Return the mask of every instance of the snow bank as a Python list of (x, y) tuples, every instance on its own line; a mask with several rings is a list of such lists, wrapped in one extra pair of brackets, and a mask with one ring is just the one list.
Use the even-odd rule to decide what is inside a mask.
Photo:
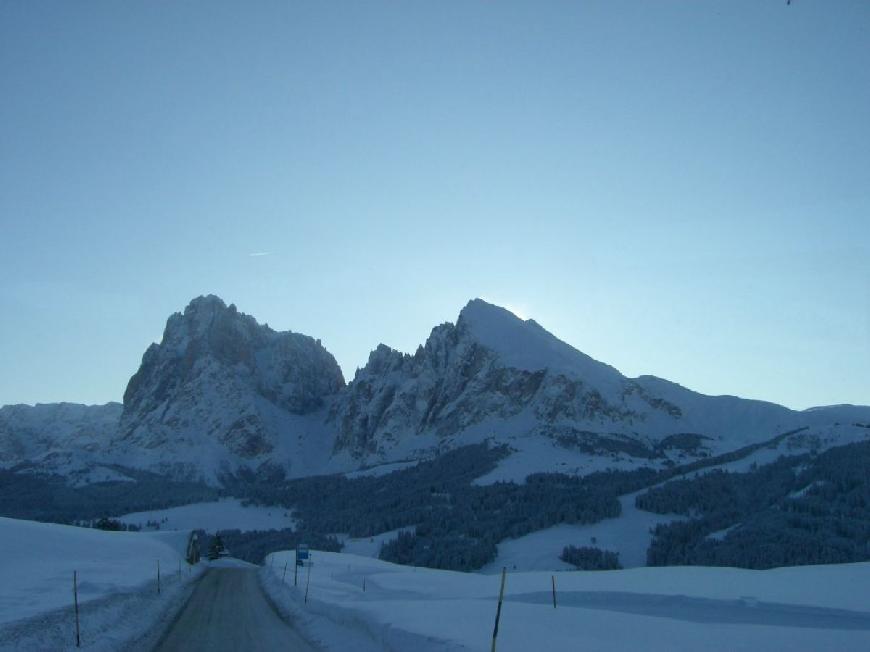
[[(763, 571), (695, 567), (649, 568), (604, 572), (508, 573), (498, 644), (500, 652), (537, 649), (560, 650), (590, 649), (599, 650), (856, 650), (870, 647), (870, 563), (790, 568)], [(263, 585), (275, 601), (329, 649), (345, 649), (354, 634), (377, 650), (489, 650), (500, 577), (405, 567), (348, 554), (313, 552), (308, 604), (303, 601), (308, 569), (300, 573), (299, 587), (294, 588), (291, 574), (282, 582), (283, 563), (293, 558), (291, 552), (274, 554), (274, 568), (263, 568)], [(552, 606), (551, 577), (556, 577), (558, 608)]]

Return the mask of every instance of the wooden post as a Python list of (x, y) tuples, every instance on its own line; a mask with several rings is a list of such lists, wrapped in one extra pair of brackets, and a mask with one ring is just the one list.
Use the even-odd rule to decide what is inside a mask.
[(282, 574), (282, 583), (285, 583), (286, 572), (288, 563), (285, 559), (285, 562)]
[(496, 642), (499, 626), (500, 617), (502, 606), (504, 593), (506, 573), (506, 567), (503, 567), (497, 610), (492, 640), (491, 652), (496, 652)]
[(555, 575), (551, 576), (552, 580), (552, 594), (553, 604), (554, 610), (557, 606), (556, 595)]
[(76, 647), (80, 647), (80, 635), (79, 612), (79, 608), (77, 596), (77, 571), (74, 571), (73, 581), (74, 595), (75, 616), (76, 634)]
[(310, 582), (311, 568), (312, 564), (310, 558), (309, 560), (308, 570), (307, 577), (305, 595), (305, 603), (307, 604), (308, 595)]
[(159, 595), (161, 591), (160, 580), (161, 579), (160, 572), (160, 561), (158, 558), (157, 563), (157, 592)]

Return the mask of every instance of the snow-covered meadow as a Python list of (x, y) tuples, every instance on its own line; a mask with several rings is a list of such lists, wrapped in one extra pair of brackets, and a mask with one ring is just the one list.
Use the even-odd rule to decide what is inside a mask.
[[(198, 567), (188, 567), (184, 559), (189, 532), (162, 532), (152, 533), (112, 532), (54, 524), (0, 518), (0, 649), (63, 649), (74, 646), (73, 571), (78, 573), (78, 595), (81, 608), (81, 638), (83, 648), (118, 650), (128, 641), (148, 635), (149, 626), (177, 608), (191, 582), (202, 570)], [(161, 568), (161, 594), (156, 591), (158, 560)]]
[[(763, 571), (694, 567), (648, 568), (600, 572), (508, 572), (498, 640), (498, 651), (554, 650), (778, 650), (862, 650), (870, 648), (870, 563), (842, 565), (786, 568)], [(293, 552), (271, 554), (263, 570), (263, 584), (275, 602), (329, 649), (345, 649), (354, 641), (355, 649), (490, 650), (500, 576), (406, 567), (344, 553), (313, 552), (308, 601), (304, 603), (308, 569), (301, 569), (298, 587), (293, 587)], [(552, 578), (557, 588), (557, 608), (552, 605)]]
[(370, 537), (352, 538), (345, 534), (337, 534), (333, 535), (343, 544), (342, 552), (355, 555), (374, 558), (378, 558), (380, 553), (381, 548), (384, 544), (397, 538), (400, 533), (406, 532), (413, 533), (416, 528), (412, 526), (395, 529)]
[(661, 515), (637, 509), (635, 499), (640, 492), (620, 496), (621, 511), (618, 517), (606, 519), (590, 524), (561, 524), (531, 533), (515, 539), (508, 539), (497, 544), (497, 558), (480, 570), (484, 573), (498, 573), (503, 568), (523, 571), (546, 570), (571, 570), (572, 566), (559, 558), (566, 546), (591, 546), (618, 553), (620, 564), (625, 568), (646, 566), (646, 552), (652, 538), (652, 530), (658, 523), (666, 523), (683, 518), (677, 515)]
[(200, 529), (210, 532), (226, 529), (237, 529), (242, 531), (265, 530), (294, 528), (296, 524), (291, 515), (291, 510), (281, 507), (270, 507), (250, 505), (244, 505), (241, 500), (234, 498), (224, 498), (218, 501), (196, 503), (164, 509), (131, 513), (116, 518), (121, 522), (138, 526), (146, 529), (149, 522), (159, 524), (159, 530), (195, 530)]

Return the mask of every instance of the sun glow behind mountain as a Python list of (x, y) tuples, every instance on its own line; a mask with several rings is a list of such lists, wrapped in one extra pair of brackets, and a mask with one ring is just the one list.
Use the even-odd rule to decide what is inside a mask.
[(528, 319), (531, 312), (525, 303), (515, 303), (513, 302), (500, 300), (488, 297), (481, 297), (485, 302), (502, 307), (524, 321)]

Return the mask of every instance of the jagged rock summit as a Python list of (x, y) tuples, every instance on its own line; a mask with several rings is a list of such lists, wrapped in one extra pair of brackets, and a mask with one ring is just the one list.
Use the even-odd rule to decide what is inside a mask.
[(455, 325), (448, 322), (437, 327), (414, 355), (403, 354), (382, 345), (377, 348), (333, 408), (331, 418), (339, 431), (337, 447), (349, 449), (359, 456), (389, 455), (390, 449), (415, 444), (425, 446), (439, 445), (463, 433), (468, 440), (491, 434), (497, 439), (516, 434), (576, 435), (579, 427), (585, 432), (600, 431), (625, 437), (640, 421), (678, 418), (679, 408), (646, 392), (640, 385), (624, 377), (617, 370), (586, 355), (550, 334), (533, 320), (523, 320), (504, 309), (475, 298), (461, 312)]
[(168, 319), (161, 343), (150, 345), (126, 390), (115, 449), (131, 449), (130, 462), (142, 451), (156, 451), (161, 469), (183, 475), (205, 470), (206, 477), (235, 469), (241, 460), (253, 464), (273, 462), (282, 467), (289, 441), (307, 417), (321, 411), (332, 397), (345, 387), (343, 376), (333, 356), (315, 338), (292, 332), (277, 332), (230, 306), (214, 295), (195, 298), (182, 313), (175, 313)]

